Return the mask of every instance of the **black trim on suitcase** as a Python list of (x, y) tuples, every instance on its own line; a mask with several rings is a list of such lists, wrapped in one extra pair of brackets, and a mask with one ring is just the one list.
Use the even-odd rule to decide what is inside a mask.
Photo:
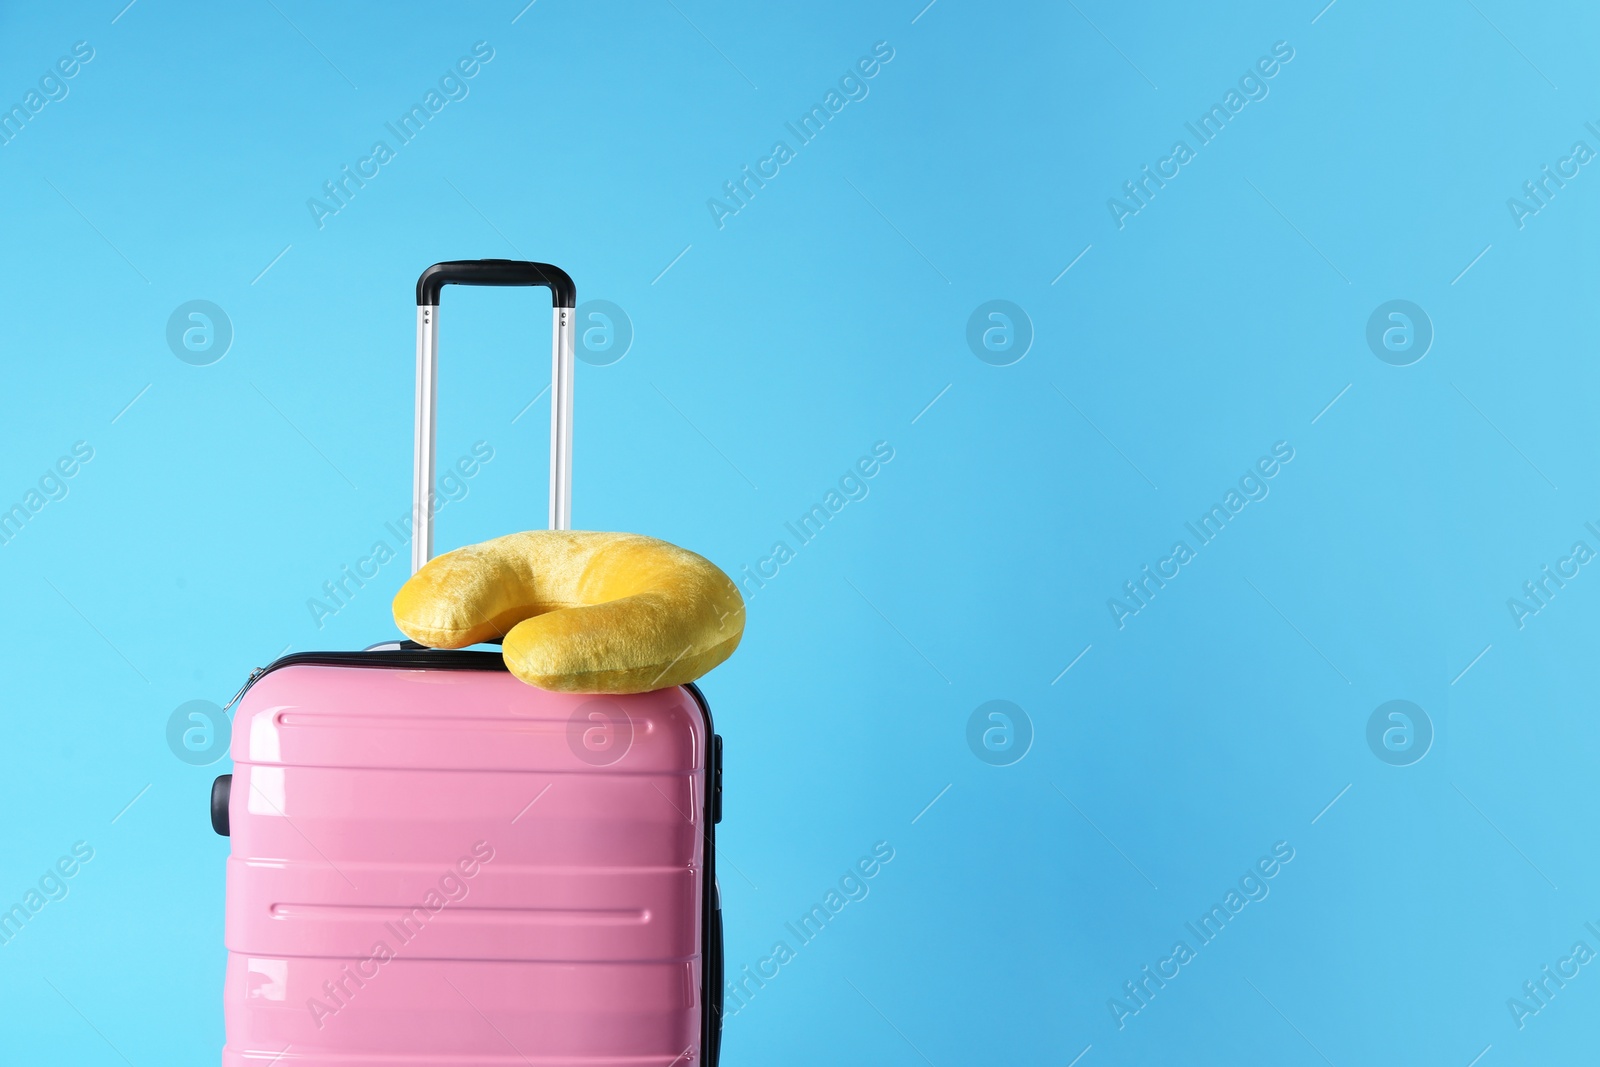
[[(718, 1067), (724, 1002), (724, 937), (716, 870), (715, 832), (722, 815), (722, 738), (716, 734), (708, 703), (697, 685), (688, 682), (683, 688), (690, 694), (704, 718), (707, 740), (704, 815), (704, 861), (702, 907), (702, 1067)], [(310, 651), (287, 654), (252, 672), (244, 686), (227, 706), (232, 707), (265, 675), (281, 668), (299, 665), (426, 669), (507, 671), (502, 655), (492, 651), (429, 649), (410, 641), (362, 651)], [(213, 785), (211, 809), (213, 828), (220, 834), (227, 836), (227, 797), (232, 775), (223, 775)], [(216, 812), (219, 791), (223, 804), (220, 824)]]
[(724, 944), (720, 892), (716, 879), (715, 854), (715, 830), (722, 817), (722, 737), (715, 733), (709, 706), (697, 685), (689, 683), (684, 686), (700, 709), (705, 720), (708, 743), (705, 796), (704, 849), (704, 888), (702, 906), (702, 1062), (705, 1067), (718, 1067), (724, 1002)]

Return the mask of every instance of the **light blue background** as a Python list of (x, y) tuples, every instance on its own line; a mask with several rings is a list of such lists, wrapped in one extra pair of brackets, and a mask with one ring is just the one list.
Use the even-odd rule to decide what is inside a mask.
[[(318, 631), (305, 604), (408, 508), (415, 275), (440, 258), (548, 259), (630, 314), (637, 340), (619, 364), (579, 367), (575, 524), (644, 532), (692, 547), (733, 573), (755, 562), (877, 440), (895, 459), (751, 601), (744, 647), (703, 682), (728, 745), (724, 894), (730, 971), (756, 962), (856, 859), (887, 840), (896, 859), (726, 1026), (725, 1063), (1010, 1063), (1549, 1064), (1591, 1057), (1600, 1019), (1600, 969), (1588, 966), (1520, 1030), (1505, 1003), (1600, 923), (1600, 863), (1593, 845), (1597, 578), (1586, 568), (1520, 630), (1506, 602), (1600, 521), (1594, 307), (1600, 180), (1588, 166), (1519, 230), (1505, 203), (1600, 120), (1593, 9), (1579, 3), (1266, 4), (809, 4), (788, 12), (705, 0), (339, 6), (252, 0), (225, 7), (113, 2), (0, 8), (0, 103), (13, 104), (80, 39), (96, 56), (0, 154), (5, 315), (0, 504), (10, 507), (79, 439), (95, 457), (0, 553), (5, 744), (0, 899), (13, 900), (78, 839), (97, 855), (0, 955), (1, 1044), (7, 1062), (214, 1064), (221, 1045), (223, 857), (204, 814), (214, 767), (186, 766), (167, 749), (164, 725), (181, 702), (226, 697), (281, 649), (355, 648), (389, 636), (401, 559)], [(534, 399), (548, 369), (544, 295), (451, 290), (444, 309), (440, 460), (488, 440), (496, 457), (439, 520), (443, 547), (543, 524), (547, 402)], [(322, 230), (305, 204), (481, 39), (495, 59)], [(1280, 840), (1296, 850), (1269, 888), (1119, 1031), (1108, 1003)], [(1280, 440), (1295, 459), (1121, 631), (1106, 604)], [(894, 60), (722, 230), (705, 205), (880, 40)], [(1280, 40), (1295, 58), (1120, 231), (1105, 205)], [(225, 307), (237, 336), (220, 363), (188, 366), (164, 342), (168, 314), (191, 298)], [(967, 316), (991, 298), (1022, 305), (1037, 336), (1025, 359), (995, 368), (966, 347)], [(1395, 368), (1367, 349), (1367, 316), (1387, 299), (1415, 300), (1436, 330), (1425, 359)], [(1367, 747), (1367, 717), (1391, 698), (1421, 705), (1437, 734), (1420, 763), (1388, 766)], [(1036, 737), (1019, 763), (990, 767), (967, 748), (967, 717), (991, 698), (1025, 708)]]

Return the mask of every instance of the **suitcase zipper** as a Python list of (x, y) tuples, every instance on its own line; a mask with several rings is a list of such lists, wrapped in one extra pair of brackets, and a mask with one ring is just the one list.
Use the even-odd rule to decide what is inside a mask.
[[(280, 657), (263, 667), (254, 668), (241, 688), (222, 709), (224, 713), (239, 702), (252, 686), (268, 673), (284, 667), (302, 665), (379, 667), (393, 669), (442, 669), (503, 671), (507, 670), (501, 653), (466, 649), (430, 649), (419, 646), (414, 648), (372, 649), (360, 651), (310, 651), (293, 653)], [(690, 692), (706, 720), (708, 735), (715, 735), (708, 703), (696, 684), (688, 683), (683, 686)]]
[(235, 695), (222, 707), (222, 711), (225, 713), (241, 700), (245, 693), (268, 669), (263, 667), (257, 667), (251, 671), (245, 683)]
[(237, 704), (254, 684), (267, 674), (280, 668), (298, 665), (351, 666), (377, 667), (393, 669), (418, 669), (505, 670), (503, 659), (496, 651), (418, 649), (387, 649), (356, 651), (312, 651), (293, 653), (283, 656), (262, 667), (253, 668), (241, 689), (221, 709), (225, 712)]

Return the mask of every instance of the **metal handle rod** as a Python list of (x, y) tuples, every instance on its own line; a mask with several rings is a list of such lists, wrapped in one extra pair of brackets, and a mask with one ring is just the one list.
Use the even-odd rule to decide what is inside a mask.
[[(412, 571), (413, 575), (433, 556), (433, 513), (435, 509), (437, 344), (439, 305), (419, 303), (417, 313), (416, 405), (415, 409), (412, 528)], [(549, 528), (571, 529), (571, 464), (575, 354), (575, 309), (558, 304), (552, 311), (551, 448), (550, 463)]]
[(412, 574), (416, 573), (432, 556), (433, 531), (432, 514), (432, 489), (435, 479), (435, 428), (437, 367), (436, 356), (438, 332), (437, 326), (438, 308), (435, 304), (417, 307), (417, 349), (414, 439), (412, 534)]
[(551, 403), (551, 433), (549, 495), (549, 528), (553, 530), (571, 530), (571, 465), (575, 360), (575, 312), (573, 308), (557, 307), (553, 311), (553, 331)]

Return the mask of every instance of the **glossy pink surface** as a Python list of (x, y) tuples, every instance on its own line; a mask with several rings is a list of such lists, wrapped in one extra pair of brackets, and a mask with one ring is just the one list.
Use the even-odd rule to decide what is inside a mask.
[(247, 692), (235, 717), (227, 892), (226, 1067), (428, 1067), (535, 1064), (539, 1067), (658, 1067), (699, 1063), (703, 836), (708, 737), (695, 700), (682, 688), (624, 697), (573, 696), (539, 691), (502, 672), (296, 665), (269, 672)]

